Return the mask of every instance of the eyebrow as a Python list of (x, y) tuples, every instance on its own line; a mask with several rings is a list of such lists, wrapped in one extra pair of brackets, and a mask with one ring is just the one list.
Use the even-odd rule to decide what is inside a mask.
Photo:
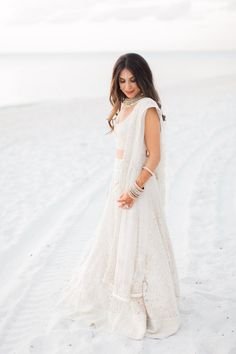
[[(120, 76), (119, 78), (121, 79), (125, 79), (124, 80), (126, 79)], [(135, 77), (136, 76), (131, 76), (130, 79)]]

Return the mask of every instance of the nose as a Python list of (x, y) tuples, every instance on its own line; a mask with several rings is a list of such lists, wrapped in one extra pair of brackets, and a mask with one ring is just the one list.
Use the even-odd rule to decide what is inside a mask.
[(125, 84), (125, 89), (126, 91), (130, 91), (131, 87), (128, 83), (126, 86)]
[(129, 91), (130, 90), (132, 86), (131, 83), (127, 82), (125, 85), (125, 90)]

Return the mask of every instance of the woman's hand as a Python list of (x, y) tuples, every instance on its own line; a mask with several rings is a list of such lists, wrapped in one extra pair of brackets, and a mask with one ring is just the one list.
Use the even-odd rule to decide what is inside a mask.
[(119, 207), (126, 208), (131, 208), (135, 201), (135, 200), (128, 195), (129, 194), (125, 192), (124, 194), (123, 192), (117, 201), (118, 202), (120, 202), (120, 205), (118, 205)]

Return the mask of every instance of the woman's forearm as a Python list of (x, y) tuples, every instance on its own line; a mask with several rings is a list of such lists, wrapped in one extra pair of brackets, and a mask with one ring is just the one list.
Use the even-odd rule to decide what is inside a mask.
[[(150, 177), (154, 177), (145, 169), (142, 169), (139, 175), (136, 180), (137, 184), (141, 187), (143, 187), (147, 181)], [(159, 159), (152, 157), (149, 156), (146, 160), (144, 164), (144, 166), (147, 166), (153, 173), (154, 171), (158, 165), (159, 161)]]

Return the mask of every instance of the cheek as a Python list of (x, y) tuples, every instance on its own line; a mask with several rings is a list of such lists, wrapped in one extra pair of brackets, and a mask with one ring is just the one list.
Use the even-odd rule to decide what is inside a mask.
[(120, 83), (119, 86), (121, 90), (124, 88), (124, 83)]

